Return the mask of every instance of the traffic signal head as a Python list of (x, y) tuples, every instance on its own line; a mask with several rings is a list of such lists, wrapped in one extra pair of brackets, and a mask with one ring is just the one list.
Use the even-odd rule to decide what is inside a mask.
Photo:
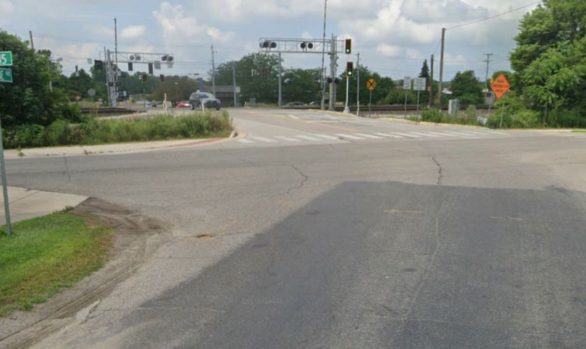
[(349, 61), (348, 63), (347, 61), (346, 72), (349, 77), (350, 76), (352, 75), (353, 71), (353, 62)]
[(151, 76), (153, 73), (153, 63), (149, 63), (148, 66), (148, 71)]
[(132, 62), (128, 62), (128, 71), (133, 71), (133, 64)]
[(97, 70), (103, 70), (103, 61), (99, 60), (94, 60), (94, 68)]
[(346, 40), (345, 38), (345, 53), (347, 54), (351, 54), (352, 39), (351, 38), (347, 38)]

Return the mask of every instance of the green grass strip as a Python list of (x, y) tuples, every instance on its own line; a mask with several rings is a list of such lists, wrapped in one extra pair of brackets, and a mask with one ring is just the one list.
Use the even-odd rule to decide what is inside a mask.
[(83, 218), (67, 212), (60, 212), (41, 217), (19, 222), (13, 225), (14, 234), (8, 237), (4, 232), (0, 232), (0, 316), (5, 315), (16, 309), (26, 310), (31, 309), (33, 305), (44, 301), (64, 287), (68, 287), (102, 266), (106, 259), (111, 242), (111, 235), (109, 229), (88, 224)]

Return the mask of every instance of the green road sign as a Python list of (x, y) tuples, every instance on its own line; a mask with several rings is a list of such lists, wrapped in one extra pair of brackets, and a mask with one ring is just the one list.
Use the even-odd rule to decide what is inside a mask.
[(13, 81), (12, 69), (10, 68), (0, 68), (0, 83), (12, 83)]
[(13, 64), (13, 56), (11, 51), (0, 51), (0, 66), (12, 66)]

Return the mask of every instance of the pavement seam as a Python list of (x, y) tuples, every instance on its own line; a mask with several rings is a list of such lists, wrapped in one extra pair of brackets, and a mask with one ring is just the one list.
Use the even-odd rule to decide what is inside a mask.
[(438, 161), (435, 156), (431, 156), (433, 161), (436, 165), (438, 169), (437, 181), (436, 184), (438, 185), (442, 185), (443, 173), (443, 169), (441, 165)]

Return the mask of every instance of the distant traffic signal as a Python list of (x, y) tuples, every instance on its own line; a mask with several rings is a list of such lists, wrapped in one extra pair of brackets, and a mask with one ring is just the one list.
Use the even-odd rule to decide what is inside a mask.
[(133, 71), (133, 64), (132, 62), (128, 62), (128, 71)]
[(351, 54), (352, 39), (351, 38), (347, 38), (346, 40), (345, 38), (345, 53), (347, 54)]
[(153, 75), (153, 63), (149, 63), (148, 66), (148, 71), (150, 75)]
[(104, 61), (98, 60), (94, 60), (94, 69), (99, 70), (103, 70), (104, 63), (102, 62)]
[(353, 62), (349, 61), (348, 63), (347, 61), (346, 72), (349, 77), (350, 76), (352, 75), (353, 71)]

